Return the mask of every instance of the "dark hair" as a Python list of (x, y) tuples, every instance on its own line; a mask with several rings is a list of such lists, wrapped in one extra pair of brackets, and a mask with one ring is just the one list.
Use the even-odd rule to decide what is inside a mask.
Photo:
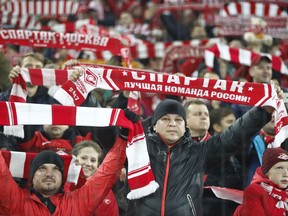
[(213, 124), (220, 124), (221, 120), (225, 117), (231, 114), (234, 114), (232, 110), (230, 108), (226, 107), (221, 107), (217, 109), (212, 109), (210, 112), (210, 125), (209, 132), (210, 134), (214, 134)]
[(3, 92), (8, 90), (12, 84), (8, 76), (12, 68), (12, 66), (8, 59), (3, 52), (0, 52), (0, 72), (1, 70), (0, 77), (0, 91), (4, 91)]
[(207, 106), (202, 100), (195, 98), (196, 99), (192, 99), (188, 101), (184, 104), (184, 108), (187, 113), (187, 110), (189, 106), (194, 104), (197, 105), (203, 105)]
[(81, 149), (88, 147), (92, 147), (98, 154), (98, 160), (99, 164), (97, 165), (100, 165), (102, 163), (103, 159), (103, 153), (102, 149), (99, 144), (98, 144), (95, 142), (87, 140), (83, 140), (85, 141), (82, 141), (76, 144), (73, 148), (71, 152), (72, 155), (77, 156), (79, 153)]
[(40, 53), (36, 53), (38, 52), (34, 53), (30, 52), (22, 56), (21, 57), (18, 64), (21, 68), (22, 64), (22, 63), (25, 58), (30, 57), (36, 59), (36, 60), (41, 62), (43, 65), (44, 66), (46, 62), (45, 59), (45, 57)]
[(16, 149), (16, 138), (14, 136), (10, 136), (6, 135), (1, 132), (0, 133), (0, 149), (5, 150), (7, 150), (12, 151)]

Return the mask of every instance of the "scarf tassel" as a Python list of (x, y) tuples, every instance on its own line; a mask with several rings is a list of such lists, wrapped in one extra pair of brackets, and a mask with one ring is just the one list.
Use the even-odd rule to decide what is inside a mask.
[(152, 180), (149, 184), (143, 187), (135, 189), (131, 191), (127, 194), (127, 198), (130, 200), (136, 199), (140, 199), (141, 198), (149, 195), (153, 193), (159, 188), (159, 184), (157, 182), (153, 181)]
[(11, 126), (4, 126), (4, 131), (3, 131), (5, 135), (11, 135), (16, 136), (22, 138), (24, 138), (24, 130), (23, 125), (13, 125)]

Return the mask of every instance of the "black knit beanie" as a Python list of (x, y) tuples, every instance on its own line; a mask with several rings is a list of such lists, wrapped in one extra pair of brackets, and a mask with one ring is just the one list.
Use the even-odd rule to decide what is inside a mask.
[(62, 159), (58, 154), (53, 151), (49, 150), (48, 150), (38, 153), (37, 155), (33, 160), (30, 166), (30, 179), (32, 180), (35, 173), (38, 168), (42, 165), (46, 163), (49, 163), (54, 164), (59, 168), (63, 179), (64, 173), (64, 163)]
[(159, 103), (154, 111), (154, 113), (152, 119), (152, 125), (155, 125), (158, 119), (167, 114), (177, 114), (183, 117), (183, 118), (186, 124), (186, 113), (182, 104), (175, 100), (171, 99), (167, 99), (165, 100), (164, 100)]

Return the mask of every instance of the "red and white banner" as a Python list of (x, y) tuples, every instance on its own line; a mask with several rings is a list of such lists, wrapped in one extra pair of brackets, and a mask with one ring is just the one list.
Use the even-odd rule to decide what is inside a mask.
[[(84, 67), (84, 75), (79, 78), (75, 83), (69, 81), (62, 87), (67, 90), (66, 97), (59, 96), (58, 100), (63, 104), (67, 104), (66, 101), (62, 103), (63, 98), (67, 99), (67, 93), (71, 105), (80, 105), (91, 90), (98, 88), (109, 90), (125, 90), (147, 92), (170, 94), (191, 97), (197, 97), (241, 104), (260, 106), (269, 98), (272, 96), (272, 89), (271, 85), (265, 84), (254, 83), (223, 80), (217, 80), (178, 76), (137, 69), (124, 68), (106, 65), (97, 65), (102, 68)], [(21, 75), (24, 81), (32, 83), (32, 85), (62, 85), (73, 71), (73, 70), (38, 69), (28, 69), (22, 68)]]
[[(251, 17), (236, 16), (227, 18), (222, 16), (217, 15), (213, 17), (215, 18), (207, 23), (218, 26), (223, 27), (227, 26), (242, 27), (251, 28), (252, 24), (252, 20)], [(276, 28), (286, 28), (286, 27), (288, 23), (288, 18), (286, 17), (264, 17), (261, 19), (265, 20), (265, 21), (267, 25), (267, 29)]]
[[(92, 25), (94, 26), (95, 25), (95, 21), (91, 19), (83, 19), (73, 22), (69, 22), (57, 24), (54, 24), (50, 26), (43, 26), (38, 30), (52, 31), (62, 33), (72, 33), (74, 32), (81, 33), (76, 31), (79, 29), (81, 29), (87, 26)], [(84, 32), (83, 33), (84, 35)]]
[[(165, 54), (166, 49), (171, 46), (189, 45), (192, 46), (203, 46), (209, 43), (216, 43), (220, 42), (221, 38), (215, 38), (199, 40), (166, 42), (148, 43), (150, 42), (137, 41), (136, 45), (133, 45), (136, 41), (119, 33), (95, 26), (91, 24), (91, 20), (82, 20), (71, 25), (57, 25), (52, 29), (58, 32), (42, 31), (38, 31), (7, 29), (0, 30), (0, 44), (8, 43), (17, 45), (39, 47), (50, 47), (68, 49), (74, 49), (78, 51), (87, 50), (96, 51), (97, 58), (104, 59), (108, 52), (116, 55), (120, 55), (120, 49), (124, 47), (121, 42), (122, 41), (128, 42), (130, 50), (132, 58), (142, 59), (149, 58), (163, 58)], [(74, 29), (78, 29), (82, 33), (63, 33)], [(77, 58), (77, 53), (72, 56)]]
[(37, 16), (35, 15), (46, 16), (61, 16), (71, 14), (76, 14), (77, 11), (79, 6), (79, 2), (75, 1), (65, 0), (56, 0), (58, 1), (44, 0), (40, 1), (36, 0), (15, 0), (11, 1), (3, 1), (1, 2), (0, 13), (1, 13), (3, 19), (3, 16), (12, 15), (10, 16), (26, 15)]
[(175, 65), (175, 61), (181, 59), (183, 60), (189, 58), (197, 58), (199, 59), (204, 58), (204, 52), (205, 48), (203, 47), (198, 47), (187, 45), (181, 45), (177, 46), (171, 46), (166, 50), (165, 55), (162, 62), (161, 71), (162, 72), (173, 74), (173, 73), (177, 72), (177, 69)]
[(165, 42), (147, 43), (149, 42), (141, 43), (140, 43), (134, 46), (130, 47), (131, 52), (131, 56), (134, 58), (141, 58), (139, 59), (148, 58), (163, 58), (168, 47), (173, 46), (189, 45), (193, 47), (198, 46), (203, 46), (209, 43), (216, 43), (220, 42), (221, 38), (210, 38), (212, 39), (208, 39), (198, 40), (198, 39), (187, 41), (183, 41)]
[(236, 16), (240, 15), (245, 16), (251, 17), (249, 16), (266, 17), (264, 16), (272, 17), (287, 16), (287, 12), (283, 10), (279, 6), (278, 4), (269, 3), (255, 2), (230, 2), (224, 6), (222, 10), (220, 10), (219, 14), (226, 17), (229, 16)]
[(122, 70), (116, 69), (92, 68), (85, 68), (84, 75), (79, 78), (76, 82), (68, 81), (57, 91), (54, 97), (62, 104), (74, 105), (78, 105), (83, 102), (90, 91), (96, 88), (111, 90), (124, 90), (159, 93), (177, 95), (191, 97), (197, 97), (234, 103), (258, 106), (262, 106), (268, 99), (272, 97), (272, 89), (271, 85), (245, 82), (222, 80), (204, 79), (171, 75), (167, 74), (136, 71), (129, 69)]
[(214, 66), (214, 58), (219, 58), (230, 62), (239, 63), (243, 65), (250, 66), (253, 58), (255, 58), (255, 56), (261, 55), (265, 55), (269, 57), (272, 61), (272, 65), (273, 69), (281, 73), (281, 74), (288, 75), (288, 71), (287, 67), (281, 59), (282, 58), (265, 53), (260, 53), (260, 54), (244, 49), (232, 48), (224, 44), (215, 44), (215, 45), (205, 49), (205, 62), (207, 66), (210, 70), (212, 70)]
[(101, 37), (97, 35), (92, 35), (72, 33), (62, 33), (42, 31), (38, 31), (7, 29), (2, 29), (0, 32), (0, 43), (3, 44), (9, 43), (12, 44), (24, 46), (42, 47), (57, 48), (68, 49), (85, 50), (100, 51), (109, 50), (112, 54), (116, 55), (120, 54), (120, 49), (123, 47), (119, 39), (106, 37)]
[[(7, 151), (1, 150), (2, 154), (9, 169), (13, 177), (20, 178), (29, 179), (30, 167), (30, 165), (33, 159), (37, 154), (38, 153), (24, 152)], [(60, 155), (62, 158), (64, 162), (64, 181), (73, 183), (77, 184), (79, 176), (81, 170), (81, 166), (76, 166), (75, 163), (76, 158), (74, 156), (70, 155)]]
[(288, 136), (288, 117), (286, 108), (284, 103), (283, 100), (279, 100), (278, 102), (277, 100), (277, 112), (275, 112), (275, 137), (272, 147), (277, 147), (281, 146), (281, 144)]
[(62, 16), (68, 14), (76, 14), (77, 11), (80, 4), (76, 1), (62, 0), (53, 1), (47, 0), (40, 1), (36, 0), (15, 0), (13, 1), (2, 1), (0, 9), (0, 24), (7, 28), (37, 29), (38, 31), (41, 27), (39, 20), (39, 16), (43, 17), (44, 15), (49, 17), (54, 16)]
[(218, 1), (220, 0), (204, 0), (200, 2), (196, 3), (194, 2), (196, 1), (188, 1), (182, 0), (184, 1), (179, 2), (176, 0), (172, 0), (168, 2), (170, 3), (162, 4), (158, 5), (157, 7), (157, 11), (156, 15), (158, 12), (160, 13), (164, 11), (182, 11), (186, 9), (188, 9), (198, 11), (204, 11), (219, 10), (223, 5), (224, 4)]
[[(133, 123), (125, 117), (124, 110), (120, 109), (105, 108), (83, 107), (51, 105), (45, 105), (24, 103), (0, 102), (0, 125), (55, 125), (84, 126), (100, 127), (115, 126), (124, 127), (129, 129), (126, 152), (128, 160), (128, 183), (131, 190), (127, 196), (128, 199), (137, 199), (155, 192), (159, 185), (155, 181), (150, 164), (145, 135), (140, 121)], [(22, 156), (22, 160), (17, 158), (18, 162), (23, 162), (23, 169), (15, 167), (15, 172), (24, 175), (25, 171), (25, 163), (26, 157)], [(135, 155), (141, 151), (141, 155)], [(70, 164), (64, 166), (70, 168)], [(10, 161), (6, 164), (11, 164), (11, 158)]]

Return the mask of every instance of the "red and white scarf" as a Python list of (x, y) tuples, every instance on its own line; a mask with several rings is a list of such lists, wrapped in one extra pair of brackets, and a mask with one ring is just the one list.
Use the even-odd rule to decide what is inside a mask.
[[(84, 74), (75, 82), (67, 81), (73, 70), (36, 69), (21, 69), (21, 76), (13, 81), (13, 89), (11, 93), (11, 101), (21, 102), (26, 101), (25, 88), (25, 82), (30, 82), (34, 85), (46, 85), (48, 86), (65, 84), (57, 91), (54, 96), (61, 104), (70, 105), (78, 105), (82, 104), (90, 91), (96, 88), (100, 88), (108, 90), (116, 90), (143, 91), (157, 93), (171, 94), (190, 97), (199, 97), (212, 100), (216, 100), (253, 106), (262, 106), (272, 102), (272, 106), (276, 108), (276, 96), (272, 96), (272, 85), (255, 83), (224, 80), (219, 80), (184, 77), (167, 74), (158, 73), (137, 69), (133, 69), (101, 65), (102, 68), (89, 68), (85, 67)], [(279, 135), (284, 133), (279, 142), (281, 142), (287, 136), (283, 128), (287, 127), (287, 123), (285, 110), (282, 106), (281, 116), (277, 118)], [(279, 110), (281, 107), (281, 101), (277, 103)]]
[(220, 12), (220, 15), (227, 17), (228, 16), (235, 16), (239, 15), (246, 16), (269, 17), (287, 16), (287, 12), (281, 8), (278, 4), (267, 3), (255, 2), (231, 2), (227, 4), (226, 4)]
[[(286, 212), (288, 211), (288, 203), (287, 205), (288, 199), (288, 192), (285, 190), (277, 188), (264, 182), (261, 182), (260, 185), (268, 194), (278, 201), (276, 205), (277, 209), (284, 209), (285, 213)], [(280, 213), (279, 214), (280, 216)]]
[[(209, 39), (184, 41), (163, 42), (151, 43), (140, 40), (136, 40), (126, 35), (124, 35), (112, 30), (97, 26), (91, 25), (92, 21), (90, 20), (82, 20), (75, 23), (67, 24), (60, 24), (44, 27), (45, 31), (40, 31), (5, 29), (0, 30), (0, 44), (5, 44), (7, 43), (24, 46), (43, 47), (49, 47), (71, 49), (78, 52), (85, 50), (95, 51), (97, 56), (102, 59), (105, 59), (105, 52), (109, 51), (115, 55), (120, 54), (120, 49), (123, 47), (119, 41), (125, 41), (128, 45), (131, 52), (131, 56), (134, 58), (163, 58), (167, 48), (173, 45), (181, 46), (179, 45), (203, 46), (208, 43), (213, 43), (220, 42), (220, 38), (213, 38)], [(72, 32), (76, 30), (78, 31), (72, 34), (67, 32)], [(95, 44), (98, 39), (99, 43)], [(56, 32), (49, 31), (51, 30), (56, 31)], [(90, 36), (83, 36), (88, 34)]]
[[(44, 124), (53, 125), (88, 126), (96, 127), (117, 126), (129, 128), (128, 141), (126, 152), (128, 160), (128, 181), (131, 191), (127, 196), (130, 199), (137, 199), (155, 192), (159, 185), (155, 181), (150, 165), (149, 157), (147, 149), (145, 135), (140, 121), (137, 123), (133, 123), (126, 118), (124, 111), (120, 109), (102, 108), (68, 106), (48, 105), (30, 104), (28, 103), (0, 102), (0, 125), (46, 125)], [(66, 118), (62, 118), (64, 114)]]
[[(7, 165), (10, 171), (12, 176), (16, 178), (20, 178), (29, 179), (30, 167), (30, 165), (33, 159), (37, 154), (38, 153), (24, 152), (7, 151), (1, 150), (2, 154)], [(76, 184), (77, 184), (79, 177), (80, 172), (81, 170), (81, 166), (76, 166), (75, 162), (76, 158), (75, 156), (69, 155), (60, 155), (62, 158), (64, 162), (64, 182), (70, 182)]]
[(105, 36), (83, 34), (73, 33), (63, 33), (44, 31), (34, 31), (18, 29), (0, 29), (0, 44), (5, 44), (9, 43), (18, 45), (22, 46), (43, 47), (55, 48), (70, 49), (80, 50), (103, 51), (108, 50), (114, 55), (120, 54), (120, 50), (123, 46), (119, 39)]
[(41, 1), (33, 0), (22, 0), (20, 1), (2, 1), (0, 5), (0, 22), (1, 26), (12, 26), (13, 28), (34, 29), (40, 29), (41, 25), (37, 16), (57, 17), (70, 14), (76, 14), (80, 3), (76, 2), (67, 0), (59, 0), (55, 1), (45, 0)]
[[(85, 68), (84, 73), (76, 82), (67, 81), (56, 93), (55, 97), (60, 103), (68, 105), (79, 105), (83, 102), (90, 91), (96, 88), (100, 88), (112, 90), (123, 90), (159, 92), (168, 94), (183, 95), (194, 97), (201, 97), (211, 99), (256, 106), (271, 105), (276, 107), (275, 98), (276, 97), (271, 85), (246, 82), (242, 83), (234, 81), (202, 79), (176, 76), (126, 68), (118, 68), (107, 66), (100, 68)], [(34, 124), (60, 124), (82, 126), (109, 126), (114, 125), (110, 121), (105, 122), (105, 115), (108, 115), (107, 119), (120, 120), (114, 117), (115, 113), (108, 109), (103, 109), (96, 112), (96, 108), (57, 106), (41, 105), (36, 105), (21, 103), (7, 103), (0, 105), (0, 115), (7, 117), (0, 120), (0, 124), (5, 125), (25, 125), (37, 120)], [(21, 74), (24, 82), (30, 82), (34, 85), (43, 85), (44, 80), (47, 85), (63, 84), (65, 80), (72, 71), (66, 70), (40, 69), (22, 69)], [(146, 165), (148, 170), (151, 170), (147, 150), (138, 151), (137, 145), (134, 145), (136, 154), (146, 152), (143, 161)], [(137, 169), (140, 173), (145, 166), (139, 166)], [(118, 126), (127, 127), (127, 125), (119, 122)], [(68, 114), (67, 118), (63, 119), (63, 113)], [(127, 170), (134, 177), (133, 171)], [(17, 109), (20, 105), (22, 109)], [(47, 116), (42, 114), (47, 112)], [(138, 178), (142, 180), (141, 175)], [(133, 155), (128, 153), (126, 155)], [(130, 136), (130, 142), (132, 137)], [(145, 146), (140, 147), (145, 148)]]
[(220, 58), (227, 61), (237, 63), (248, 66), (251, 66), (252, 59), (256, 56), (263, 55), (269, 56), (272, 61), (272, 68), (277, 71), (284, 75), (288, 75), (288, 70), (286, 66), (282, 60), (278, 57), (273, 55), (262, 53), (256, 53), (246, 49), (242, 49), (234, 48), (228, 46), (224, 44), (215, 44), (215, 45), (205, 49), (205, 64), (207, 65), (208, 69), (212, 70), (214, 66), (214, 58)]

